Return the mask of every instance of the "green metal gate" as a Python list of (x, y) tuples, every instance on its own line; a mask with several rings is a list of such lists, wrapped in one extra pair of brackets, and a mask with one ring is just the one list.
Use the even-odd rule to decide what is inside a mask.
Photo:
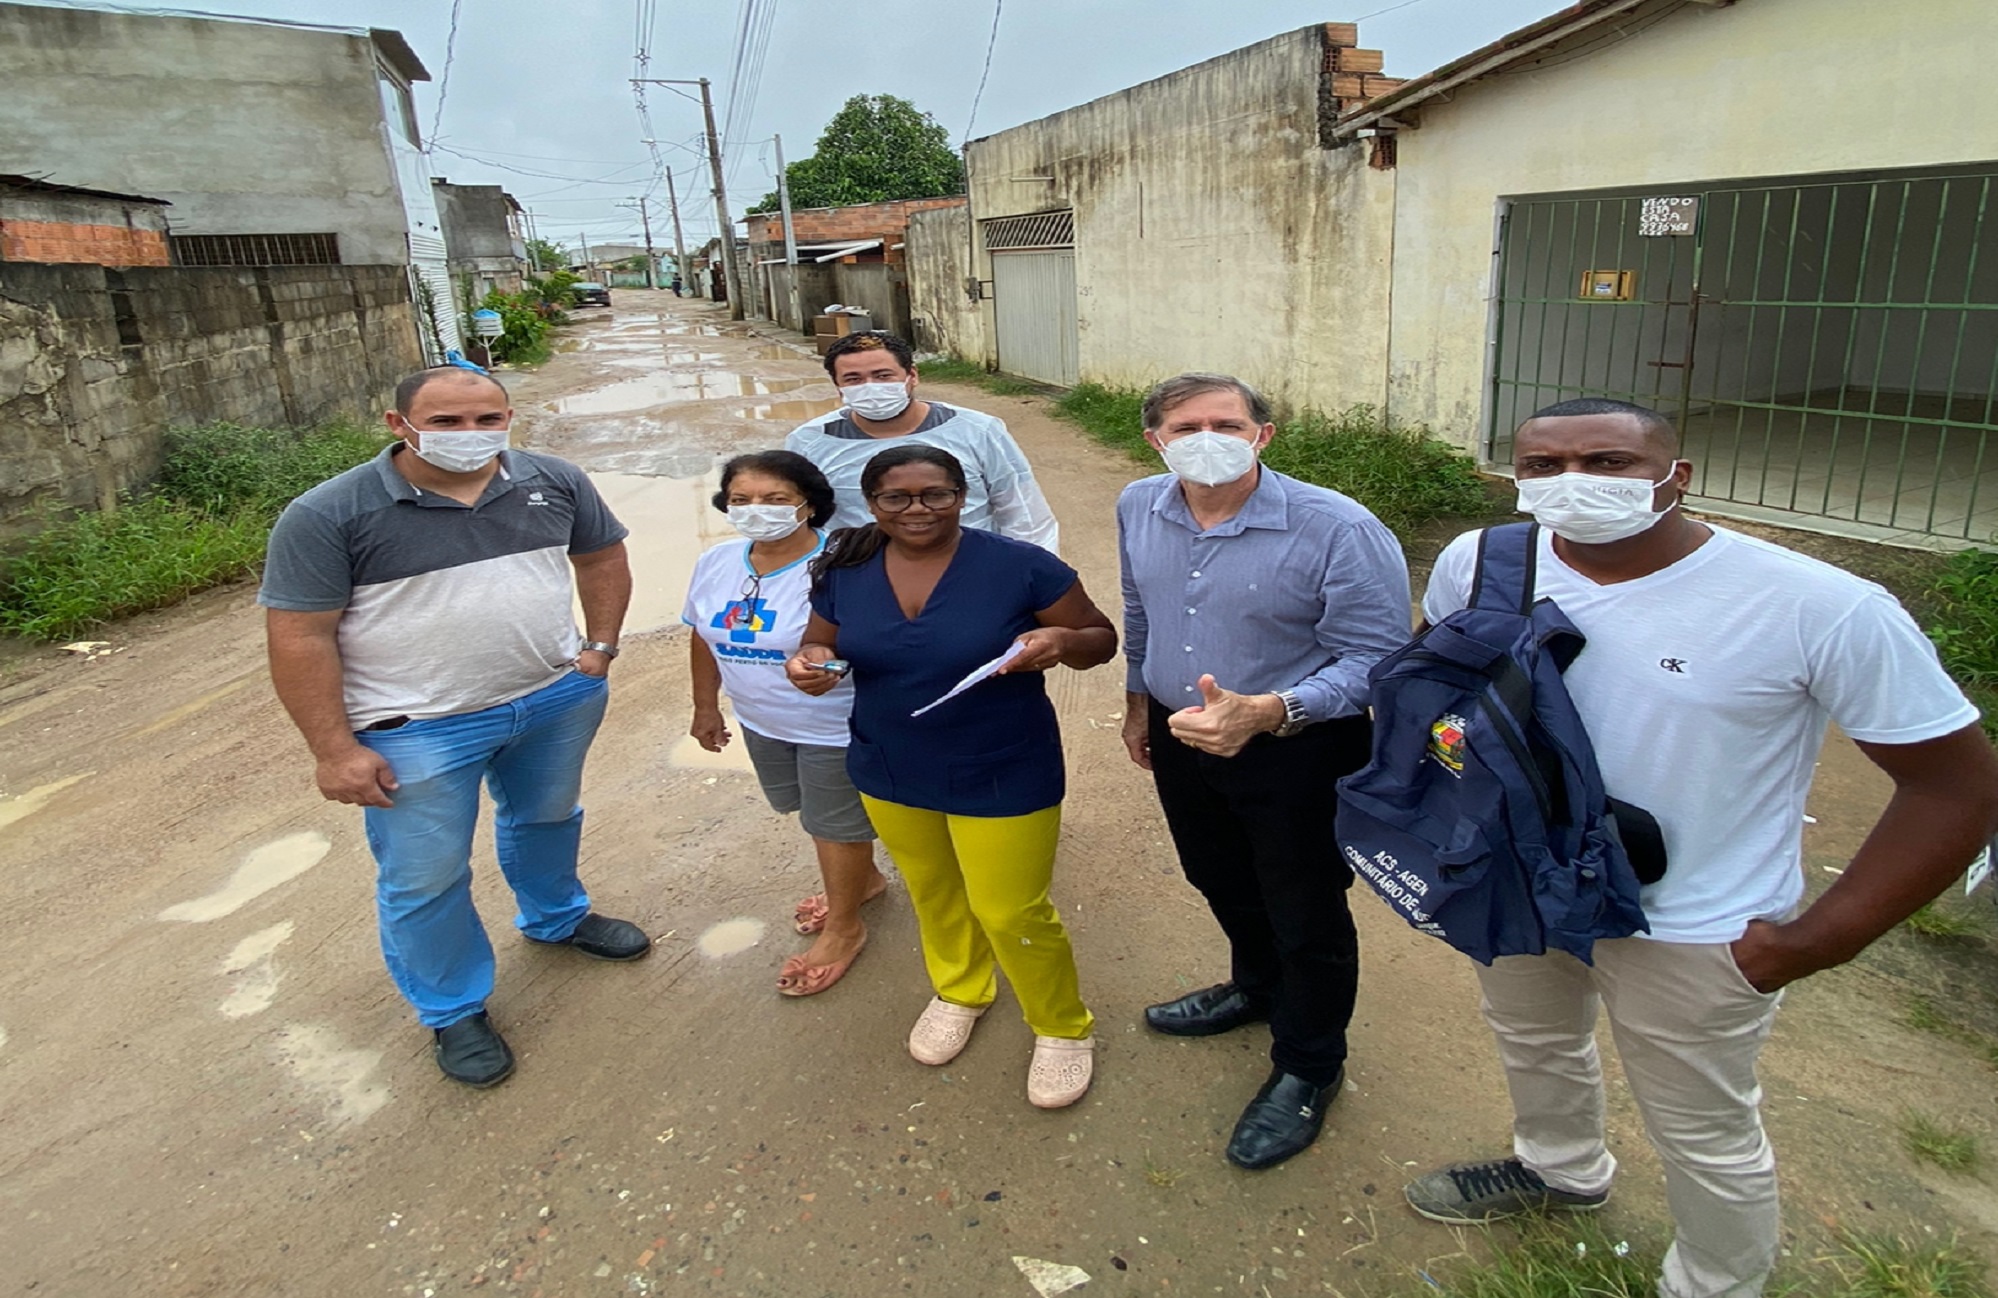
[(1818, 182), (1513, 200), (1502, 213), (1487, 457), (1509, 465), (1513, 430), (1533, 409), (1573, 396), (1611, 396), (1662, 409), (1682, 427), (1697, 498), (1716, 510), (1912, 543), (1989, 543), (1998, 528), (1998, 219), (1995, 165), (1951, 173), (1897, 174)]

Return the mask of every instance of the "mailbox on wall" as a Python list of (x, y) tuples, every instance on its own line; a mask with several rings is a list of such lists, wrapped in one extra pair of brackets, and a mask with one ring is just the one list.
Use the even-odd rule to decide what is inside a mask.
[(1584, 299), (1600, 301), (1628, 301), (1634, 297), (1636, 272), (1628, 270), (1584, 270), (1577, 295)]

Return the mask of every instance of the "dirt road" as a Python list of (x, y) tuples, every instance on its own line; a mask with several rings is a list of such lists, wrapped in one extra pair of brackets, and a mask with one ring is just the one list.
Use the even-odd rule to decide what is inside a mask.
[[(317, 797), (305, 753), (268, 689), (253, 591), (238, 586), (109, 631), (117, 652), (93, 659), (39, 652), (0, 693), (0, 1140), (0, 1291), (69, 1296), (452, 1294), (1031, 1295), (1015, 1254), (1083, 1267), (1093, 1292), (1380, 1295), (1465, 1242), (1405, 1211), (1397, 1191), (1410, 1170), (1504, 1148), (1507, 1107), (1466, 964), (1359, 900), (1366, 955), (1350, 1080), (1317, 1147), (1288, 1166), (1252, 1177), (1222, 1162), (1226, 1132), (1266, 1069), (1262, 1030), (1191, 1043), (1140, 1032), (1142, 1005), (1225, 976), (1220, 935), (1176, 869), (1147, 783), (1118, 745), (1121, 667), (1054, 676), (1073, 777), (1056, 899), (1072, 924), (1086, 993), (1101, 1021), (1097, 1088), (1074, 1110), (1038, 1113), (1022, 1095), (1031, 1038), (1005, 995), (961, 1060), (941, 1071), (911, 1063), (901, 1042), (927, 996), (912, 919), (899, 887), (871, 911), (872, 943), (852, 975), (826, 996), (786, 1002), (772, 991), (794, 899), (813, 888), (806, 840), (765, 808), (745, 767), (691, 747), (679, 602), (688, 562), (726, 526), (703, 502), (717, 453), (771, 445), (833, 395), (808, 353), (728, 324), (711, 305), (636, 292), (571, 331), (557, 360), (514, 383), (522, 442), (568, 455), (596, 473), (632, 527), (642, 589), (586, 784), (585, 872), (600, 908), (648, 925), (657, 951), (635, 966), (600, 965), (519, 941), (483, 839), (478, 896), (500, 954), (494, 1015), (522, 1058), (516, 1078), (486, 1094), (447, 1084), (379, 963), (359, 815)], [(1954, 976), (1876, 962), (1816, 978), (1791, 994), (1765, 1068), (1798, 1255), (1815, 1254), (1827, 1223), (1910, 1232), (1956, 1229), (1998, 1252), (1998, 1200), (1983, 1182), (1918, 1171), (1892, 1133), (1910, 1104), (1996, 1131), (1991, 1073), (1958, 1047), (1897, 1025), (1909, 981)], [(1111, 500), (1134, 466), (1047, 417), (1041, 400), (930, 389), (1009, 420), (1064, 521), (1064, 550), (1106, 607), (1117, 590)], [(1884, 799), (1883, 784), (1846, 743), (1832, 744), (1813, 808), (1812, 872), (1841, 862)], [(1658, 1235), (1663, 1196), (1629, 1104), (1616, 1103), (1613, 1140), (1627, 1171), (1609, 1222), (1635, 1240)]]

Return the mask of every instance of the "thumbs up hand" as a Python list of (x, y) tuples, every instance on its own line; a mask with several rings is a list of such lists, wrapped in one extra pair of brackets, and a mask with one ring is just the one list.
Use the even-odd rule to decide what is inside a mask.
[(1220, 687), (1212, 674), (1203, 674), (1197, 682), (1203, 702), (1174, 713), (1167, 719), (1173, 737), (1200, 751), (1223, 757), (1235, 756), (1257, 734), (1273, 730), (1284, 721), (1285, 712), (1282, 700), (1275, 694), (1240, 695)]

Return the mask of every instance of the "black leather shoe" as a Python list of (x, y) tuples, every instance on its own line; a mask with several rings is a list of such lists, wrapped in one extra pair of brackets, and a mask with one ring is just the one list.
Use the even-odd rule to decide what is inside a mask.
[(634, 923), (607, 917), (591, 912), (584, 917), (568, 937), (557, 940), (528, 939), (540, 944), (567, 946), (593, 958), (610, 961), (632, 961), (644, 956), (651, 950), (651, 938)]
[(1190, 993), (1176, 1000), (1150, 1006), (1145, 1011), (1146, 1024), (1153, 1030), (1172, 1035), (1195, 1037), (1224, 1033), (1249, 1023), (1268, 1020), (1270, 1007), (1239, 990), (1235, 983), (1227, 982)]
[(471, 1087), (483, 1089), (496, 1085), (506, 1079), (515, 1068), (515, 1057), (485, 1013), (481, 1012), (434, 1031), (434, 1055), (440, 1069), (447, 1077)]
[(1330, 1085), (1320, 1087), (1279, 1069), (1274, 1071), (1240, 1117), (1225, 1153), (1230, 1162), (1246, 1170), (1259, 1170), (1272, 1167), (1304, 1151), (1318, 1138), (1325, 1111), (1343, 1084), (1343, 1069)]

